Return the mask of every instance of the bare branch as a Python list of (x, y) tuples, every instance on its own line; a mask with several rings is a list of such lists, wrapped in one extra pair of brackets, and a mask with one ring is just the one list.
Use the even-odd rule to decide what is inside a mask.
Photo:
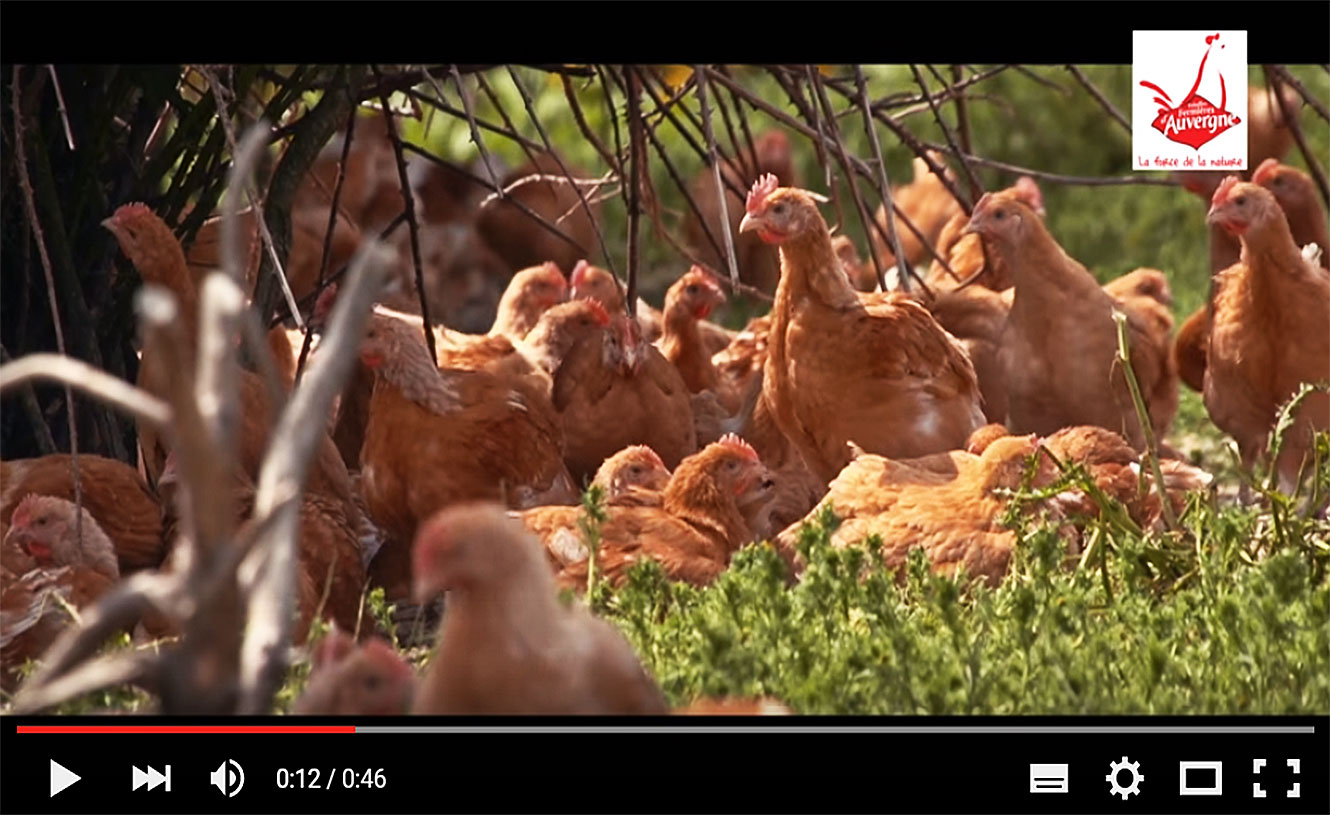
[(32, 381), (55, 381), (81, 390), (87, 394), (159, 429), (166, 429), (172, 423), (172, 410), (166, 403), (108, 373), (77, 359), (56, 354), (39, 353), (26, 355), (0, 366), (0, 393)]
[(1065, 65), (1067, 69), (1108, 114), (1116, 121), (1129, 133), (1131, 132), (1130, 124), (1126, 118), (1076, 65)]
[(62, 123), (68, 146), (71, 152), (76, 150), (75, 144), (63, 95), (56, 70), (54, 64), (48, 64), (47, 68), (52, 81), (57, 101), (58, 110)]
[(621, 177), (622, 173), (622, 166), (617, 156), (613, 155), (589, 126), (572, 85), (571, 80), (566, 74), (561, 77), (565, 95), (576, 124), (583, 135), (612, 170)]
[(641, 78), (636, 69), (628, 65), (622, 65), (627, 91), (626, 113), (630, 142), (630, 171), (627, 191), (628, 229), (628, 258), (627, 289), (625, 295), (625, 305), (629, 318), (635, 320), (638, 295), (638, 285), (640, 254), (639, 232), (642, 166), (645, 155), (643, 144), (643, 125), (640, 108)]
[(1280, 107), (1285, 123), (1298, 146), (1316, 183), (1324, 203), (1330, 206), (1330, 189), (1325, 172), (1308, 145), (1298, 120), (1298, 113), (1284, 97), (1282, 91), (1283, 78), (1273, 71), (1271, 66), (1263, 66), (1268, 81), (1272, 86), (1273, 95)]
[[(257, 162), (258, 155), (272, 139), (272, 127), (261, 121), (255, 123), (243, 141), (238, 145), (227, 102), (225, 90), (213, 72), (204, 66), (194, 65), (194, 69), (206, 80), (214, 96), (220, 122), (234, 158), (228, 177), (228, 208), (234, 213), (238, 208), (239, 191), (243, 191), (254, 211), (262, 241), (272, 263), (280, 287), (292, 317), (299, 327), (303, 328), (303, 321), (264, 216), (262, 200), (250, 175), (236, 175), (239, 166), (253, 167)], [(225, 253), (229, 246), (237, 250), (246, 244), (227, 240), (225, 219), (223, 225), (222, 249)], [(239, 280), (244, 280), (243, 261), (238, 261), (234, 269), (240, 272)], [(243, 177), (244, 183), (238, 187), (234, 182)], [(223, 257), (224, 268), (228, 261)]]
[[(751, 93), (733, 80), (708, 68), (708, 77), (715, 80), (746, 100), (750, 105), (816, 143), (822, 143), (822, 137), (813, 129)], [(940, 257), (932, 245), (907, 215), (901, 211), (898, 205), (893, 204), (894, 213), (917, 238), (933, 257), (946, 267), (946, 259)], [(850, 163), (859, 174), (870, 182), (874, 180), (872, 171), (856, 157), (850, 156)], [(953, 196), (957, 195), (949, 180), (942, 174), (941, 167), (937, 171), (943, 184), (947, 185)], [(879, 114), (875, 118), (899, 127), (896, 123), (884, 114)], [(930, 157), (923, 154), (922, 158), (932, 167), (937, 167)], [(923, 148), (919, 147), (915, 154), (924, 153)], [(919, 145), (918, 141), (909, 136), (915, 146)]]
[(935, 119), (954, 155), (958, 157), (966, 176), (972, 197), (958, 201), (967, 213), (972, 209), (973, 201), (977, 199), (983, 188), (970, 165), (964, 157), (965, 153), (959, 146), (951, 128), (942, 116), (922, 75), (915, 64), (910, 64), (911, 71), (924, 96)]
[(1325, 104), (1313, 93), (1309, 90), (1282, 65), (1270, 65), (1269, 69), (1285, 83), (1297, 90), (1304, 100), (1320, 115), (1323, 120), (1330, 122), (1330, 113)]
[[(67, 355), (62, 324), (59, 312), (53, 268), (38, 215), (35, 198), (28, 171), (23, 116), (20, 101), (20, 66), (15, 64), (12, 75), (12, 95), (15, 138), (15, 165), (26, 211), (44, 273), (49, 307), (59, 355), (63, 357)], [(75, 537), (81, 541), (83, 537), (82, 480), (78, 457), (77, 415), (72, 389), (67, 382), (65, 386), (66, 412), (70, 442), (71, 464), (75, 511)]]
[[(385, 127), (392, 146), (409, 234), (409, 241), (422, 320), (425, 343), (431, 359), (437, 359), (437, 355), (424, 277), (419, 241), (419, 227), (416, 219), (414, 196), (407, 170), (403, 150), (403, 143), (399, 135), (393, 116), (388, 110), (388, 98), (386, 94), (381, 97)], [(472, 119), (472, 136), (481, 146), (481, 151), (491, 175), (494, 176), (494, 172)], [(467, 99), (454, 65), (453, 70), (460, 93)], [(470, 102), (466, 101), (467, 110), (470, 117)], [(373, 72), (378, 76), (378, 69), (372, 65)]]
[[(980, 166), (997, 169), (1020, 175), (1028, 175), (1034, 178), (1069, 185), (1093, 186), (1143, 185), (1166, 186), (1177, 186), (1177, 182), (1164, 177), (1148, 176), (1137, 174), (1120, 177), (1090, 177), (1072, 176), (1041, 171), (995, 160), (983, 158), (972, 154), (965, 154), (966, 159)], [(932, 143), (924, 142), (923, 146), (928, 149), (945, 150), (945, 146)]]
[[(867, 93), (867, 87), (861, 66), (855, 65), (856, 79), (863, 111), (864, 125), (869, 135), (874, 154), (874, 158), (879, 174), (879, 192), (885, 205), (883, 209), (886, 221), (888, 237), (897, 256), (898, 272), (904, 271), (908, 266), (895, 222), (895, 206), (878, 135), (874, 126)], [(879, 279), (879, 285), (883, 291), (887, 290), (885, 276), (876, 252), (872, 252), (870, 247), (870, 256), (873, 258)], [(932, 294), (925, 283), (920, 281), (931, 300)], [(898, 273), (898, 278), (904, 281), (907, 275)]]
[[(322, 246), (318, 276), (315, 288), (315, 292), (322, 292), (325, 286), (328, 267), (330, 261), (332, 241), (340, 211), (340, 199), (346, 175), (346, 168), (354, 134), (357, 115), (357, 108), (353, 103), (348, 114), (346, 129), (334, 184), (329, 203), (329, 217)], [(302, 376), (312, 344), (313, 333), (307, 323), (305, 328), (301, 351), (298, 359), (294, 384), (298, 384)], [(348, 85), (346, 91), (349, 97), (351, 91)], [(310, 175), (317, 180), (317, 175)]]
[(709, 87), (704, 66), (698, 66), (693, 73), (697, 78), (698, 95), (708, 152), (707, 160), (712, 176), (714, 190), (718, 201), (723, 239), (724, 254), (727, 262), (730, 280), (732, 284), (740, 283), (736, 255), (731, 228), (726, 191), (721, 180), (721, 167), (718, 157), (711, 120), (708, 96)]
[[(495, 192), (500, 192), (500, 187), (460, 166), (445, 160), (410, 142), (402, 142), (402, 147), (406, 150), (421, 156), (444, 169), (462, 176)], [(574, 247), (585, 256), (587, 253), (587, 248), (517, 198), (500, 196), (547, 231)], [(385, 229), (381, 236), (385, 236), (389, 230)], [(396, 222), (389, 227), (396, 227)]]
[(352, 262), (347, 280), (333, 308), (324, 340), (306, 376), (283, 413), (260, 471), (253, 517), (259, 522), (276, 515), (276, 523), (261, 537), (242, 565), (242, 572), (254, 575), (248, 603), (249, 611), (241, 654), (239, 713), (266, 713), (284, 670), (292, 622), (301, 491), (325, 428), (325, 418), (350, 373), (369, 319), (370, 310), (382, 286), (392, 253), (373, 240), (365, 243)]
[[(31, 383), (24, 383), (18, 386), (18, 396), (20, 404), (31, 428), (38, 451), (42, 456), (55, 454), (57, 450), (52, 436)], [(8, 363), (13, 359), (4, 346), (0, 343), (0, 365)]]
[(563, 160), (554, 148), (546, 131), (536, 114), (532, 97), (514, 70), (509, 66), (508, 72), (512, 82), (522, 97), (528, 118), (536, 129), (546, 150), (556, 163), (577, 194), (581, 205), (593, 229), (609, 270), (617, 278), (617, 272), (614, 267), (612, 258), (602, 230), (581, 187), (573, 181), (571, 173)]

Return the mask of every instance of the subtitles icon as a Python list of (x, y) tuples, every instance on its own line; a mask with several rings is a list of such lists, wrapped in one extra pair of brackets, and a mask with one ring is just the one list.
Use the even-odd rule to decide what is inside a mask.
[(1042, 764), (1030, 763), (1029, 793), (1068, 793), (1069, 764)]

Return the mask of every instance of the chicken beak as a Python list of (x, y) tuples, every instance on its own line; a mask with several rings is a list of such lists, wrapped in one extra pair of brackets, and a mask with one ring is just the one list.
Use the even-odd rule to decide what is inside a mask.
[(979, 234), (979, 231), (976, 226), (974, 219), (971, 219), (961, 231), (961, 235)]
[(761, 225), (761, 218), (750, 213), (746, 213), (740, 223), (739, 228), (739, 233), (741, 234), (759, 229)]

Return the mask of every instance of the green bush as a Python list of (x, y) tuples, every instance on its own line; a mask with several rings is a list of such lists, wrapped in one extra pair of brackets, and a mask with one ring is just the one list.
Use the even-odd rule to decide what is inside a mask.
[(826, 515), (804, 529), (801, 545), (809, 564), (800, 584), (786, 588), (783, 560), (766, 544), (742, 550), (717, 582), (704, 590), (667, 582), (656, 563), (641, 563), (607, 605), (607, 615), (618, 624), (676, 705), (701, 696), (775, 696), (802, 713), (873, 714), (1169, 714), (1322, 713), (1330, 710), (1330, 598), (1323, 561), (1330, 548), (1330, 524), (1302, 518), (1298, 545), (1272, 550), (1269, 514), (1236, 508), (1218, 511), (1197, 500), (1182, 519), (1197, 535), (1192, 545), (1131, 535), (1095, 521), (1085, 538), (1098, 531), (1102, 563), (1092, 556), (1064, 568), (1066, 544), (1052, 525), (1021, 526), (1011, 575), (997, 589), (932, 574), (920, 549), (913, 552), (903, 582), (884, 570), (868, 546), (837, 550), (828, 543), (835, 519)]

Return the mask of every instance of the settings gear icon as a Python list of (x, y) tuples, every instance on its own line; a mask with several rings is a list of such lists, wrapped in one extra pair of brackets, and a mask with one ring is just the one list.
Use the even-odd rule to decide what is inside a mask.
[[(1104, 779), (1110, 783), (1110, 795), (1118, 794), (1125, 802), (1131, 794), (1139, 794), (1139, 785), (1145, 778), (1139, 771), (1140, 767), (1139, 762), (1132, 762), (1124, 755), (1120, 762), (1110, 762), (1110, 773)], [(1131, 774), (1131, 782), (1124, 786), (1118, 783), (1118, 774), (1125, 771)]]

